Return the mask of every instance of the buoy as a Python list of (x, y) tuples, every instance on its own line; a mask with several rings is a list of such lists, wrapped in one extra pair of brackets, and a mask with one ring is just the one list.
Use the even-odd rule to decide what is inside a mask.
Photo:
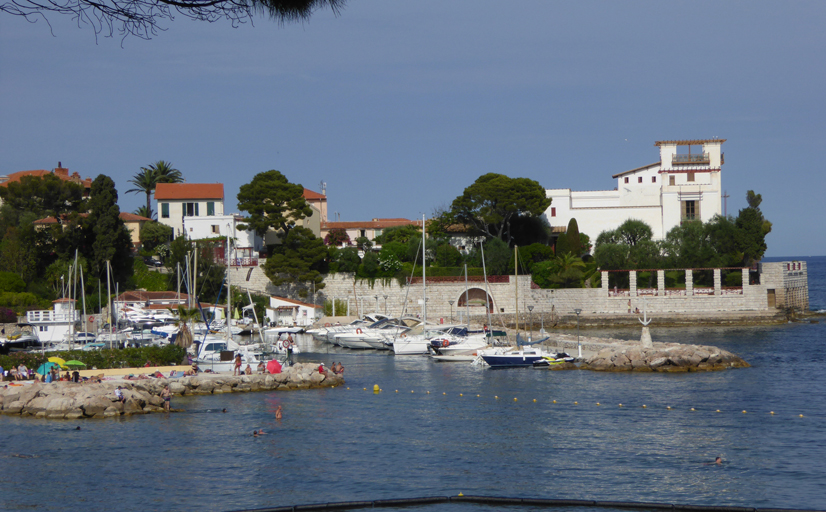
[(774, 415), (775, 414), (774, 411), (770, 411), (770, 415)]
[(514, 400), (516, 403), (517, 399), (515, 396), (513, 400)]
[(533, 398), (533, 402), (536, 402), (538, 400), (534, 399)]
[(555, 400), (553, 400), (552, 403), (557, 403), (557, 401)]
[(619, 403), (618, 406), (621, 407), (624, 405), (621, 403)]
[(464, 496), (462, 492), (461, 492), (457, 495), (461, 497), (462, 496)]
[(598, 402), (595, 404), (598, 406), (602, 405)]
[(743, 410), (742, 413), (745, 414), (748, 412), (745, 410)]
[(458, 395), (461, 397), (464, 395), (461, 393)]
[(414, 393), (414, 390), (411, 390), (411, 393)]
[(362, 389), (364, 390), (368, 389), (366, 388), (366, 387)]
[(718, 410), (715, 411), (718, 413), (722, 412), (718, 409)]
[(375, 393), (379, 393), (380, 389), (379, 385), (377, 384), (375, 384), (373, 388), (373, 392)]
[(443, 392), (443, 395), (446, 395), (446, 392)]
[(477, 397), (480, 397), (479, 393), (478, 395), (477, 393)]
[(348, 390), (351, 388), (347, 387), (347, 391)]
[(799, 417), (802, 418), (805, 416), (802, 414), (800, 414)]
[(692, 408), (689, 410), (694, 411), (695, 411), (695, 408)]
[(574, 405), (578, 405), (578, 402), (576, 401), (575, 400)]
[(642, 406), (642, 408), (646, 408), (647, 407), (644, 403)]
[(398, 391), (396, 388), (395, 392), (398, 393)]
[(672, 408), (669, 406), (667, 406), (667, 410), (671, 410)]
[(498, 399), (498, 396), (495, 396), (495, 399)]
[(428, 394), (430, 394), (430, 391), (425, 392)]

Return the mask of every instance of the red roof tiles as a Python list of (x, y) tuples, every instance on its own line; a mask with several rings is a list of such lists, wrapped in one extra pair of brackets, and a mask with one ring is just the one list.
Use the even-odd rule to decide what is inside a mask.
[(190, 183), (161, 183), (156, 185), (155, 194), (155, 200), (173, 200), (196, 199), (224, 199), (224, 185), (219, 183), (212, 184)]

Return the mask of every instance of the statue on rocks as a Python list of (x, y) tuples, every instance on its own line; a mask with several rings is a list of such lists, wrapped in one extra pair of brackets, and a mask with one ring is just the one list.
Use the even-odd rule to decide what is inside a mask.
[(647, 318), (647, 311), (645, 297), (643, 299), (643, 319), (639, 319), (643, 326), (642, 331), (640, 342), (641, 345), (646, 348), (653, 348), (653, 344), (651, 336), (649, 330), (648, 326), (652, 320)]

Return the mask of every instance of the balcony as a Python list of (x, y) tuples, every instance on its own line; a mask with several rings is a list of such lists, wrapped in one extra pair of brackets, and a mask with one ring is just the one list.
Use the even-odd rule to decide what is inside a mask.
[(672, 155), (672, 165), (706, 164), (710, 164), (710, 158), (708, 153), (704, 153), (700, 154), (676, 154)]

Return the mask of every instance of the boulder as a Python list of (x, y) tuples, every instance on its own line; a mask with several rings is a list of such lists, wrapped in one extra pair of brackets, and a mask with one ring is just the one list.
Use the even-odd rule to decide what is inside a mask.
[(123, 413), (127, 415), (138, 414), (143, 412), (143, 407), (140, 401), (133, 398), (130, 398), (125, 400), (123, 404)]
[(21, 414), (22, 411), (25, 405), (25, 403), (19, 400), (16, 400), (4, 406), (3, 413), (5, 414), (14, 415)]
[(120, 416), (120, 412), (116, 407), (112, 406), (110, 406), (104, 411), (103, 416), (106, 417), (113, 417)]
[(46, 411), (46, 417), (50, 419), (56, 419), (65, 418), (66, 413), (76, 408), (73, 398), (55, 397), (48, 404)]
[(169, 383), (170, 393), (177, 395), (183, 395), (186, 391), (186, 387), (180, 382), (173, 381)]

